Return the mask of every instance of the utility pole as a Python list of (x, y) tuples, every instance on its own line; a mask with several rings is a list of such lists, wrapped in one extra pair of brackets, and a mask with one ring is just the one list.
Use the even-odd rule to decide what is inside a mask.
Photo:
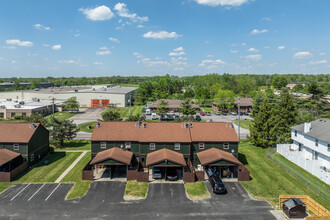
[(52, 101), (53, 105), (52, 106), (52, 116), (54, 122), (54, 115), (55, 107), (55, 103), (54, 102), (55, 98), (53, 96)]
[(240, 141), (240, 96), (238, 99), (238, 135)]
[(131, 97), (131, 93), (130, 95), (130, 100), (129, 98), (130, 108), (130, 118), (131, 116), (131, 104), (132, 100)]

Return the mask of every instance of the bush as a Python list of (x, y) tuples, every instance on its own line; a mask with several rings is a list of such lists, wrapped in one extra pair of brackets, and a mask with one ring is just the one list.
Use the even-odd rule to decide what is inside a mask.
[(20, 120), (24, 117), (20, 115), (19, 115), (15, 115), (14, 118), (16, 120)]

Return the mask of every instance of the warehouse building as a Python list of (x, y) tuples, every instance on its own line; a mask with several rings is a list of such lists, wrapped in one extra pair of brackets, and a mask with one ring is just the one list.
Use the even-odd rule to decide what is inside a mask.
[(115, 107), (124, 107), (128, 106), (134, 95), (135, 87), (124, 87), (109, 85), (97, 85), (95, 86), (79, 86), (63, 87), (42, 89), (28, 90), (15, 91), (5, 92), (0, 92), (0, 99), (12, 99), (29, 100), (36, 99), (49, 100), (55, 98), (56, 100), (60, 100), (64, 101), (72, 97), (76, 97), (78, 102), (80, 103), (80, 107), (106, 107), (110, 106)]

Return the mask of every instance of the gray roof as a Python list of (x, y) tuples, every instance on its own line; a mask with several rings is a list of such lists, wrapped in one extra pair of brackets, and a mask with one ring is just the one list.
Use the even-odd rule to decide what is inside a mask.
[(298, 198), (291, 198), (287, 200), (282, 203), (290, 209), (299, 205), (305, 206), (305, 204)]
[(317, 119), (319, 120), (312, 121), (311, 124), (311, 129), (309, 132), (305, 133), (304, 132), (304, 124), (302, 124), (291, 127), (293, 129), (303, 133), (306, 135), (311, 137), (325, 142), (329, 144), (330, 144), (330, 120), (328, 119)]

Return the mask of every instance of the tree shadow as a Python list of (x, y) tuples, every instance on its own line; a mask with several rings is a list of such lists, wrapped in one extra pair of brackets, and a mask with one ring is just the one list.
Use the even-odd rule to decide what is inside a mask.
[(239, 153), (238, 156), (239, 161), (244, 165), (248, 165), (248, 162), (245, 155), (241, 153)]

